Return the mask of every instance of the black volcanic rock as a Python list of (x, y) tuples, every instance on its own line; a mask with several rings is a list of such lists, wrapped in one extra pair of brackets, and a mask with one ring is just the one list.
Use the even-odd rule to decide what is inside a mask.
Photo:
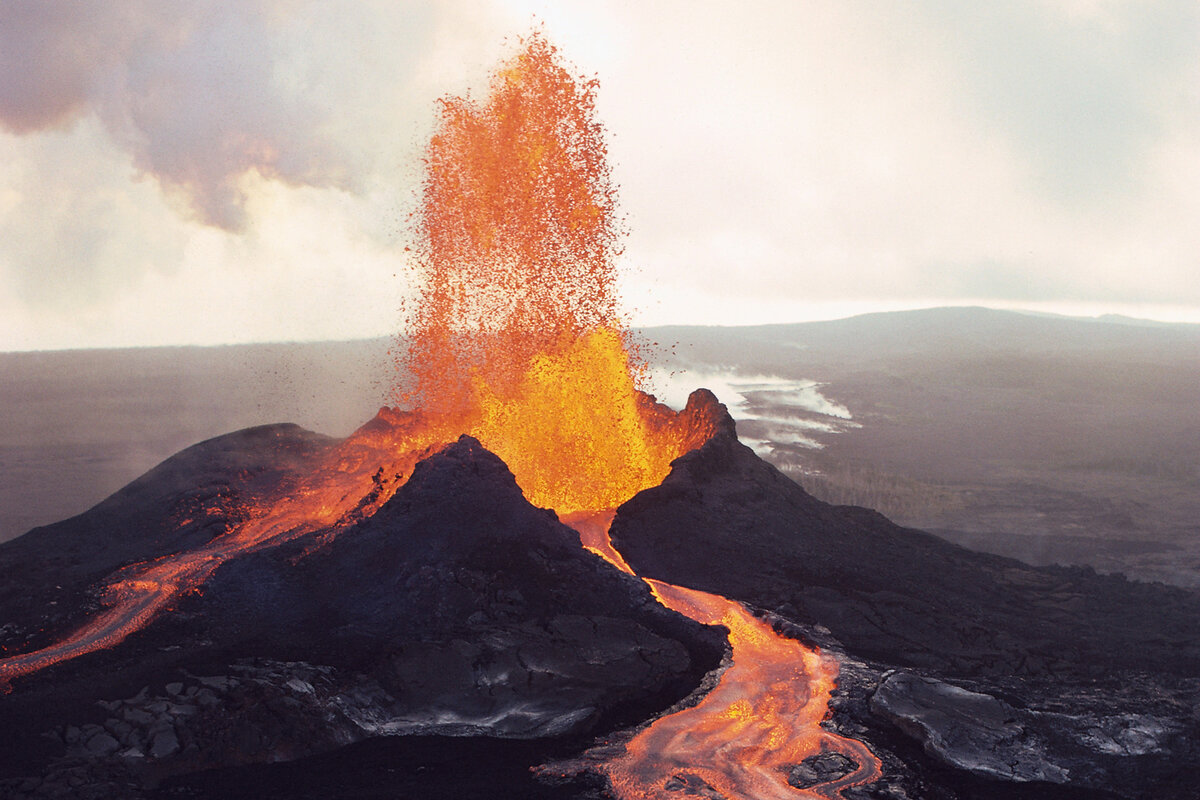
[[(585, 551), (552, 512), (530, 506), (502, 461), (465, 437), (418, 464), (409, 480), (374, 515), (336, 533), (322, 532), (224, 563), (205, 586), (124, 643), (19, 679), (0, 703), (0, 797), (179, 797), (207, 783), (224, 799), (244, 774), (279, 774), (263, 764), (325, 753), (335, 761), (392, 734), (526, 738), (578, 746), (580, 737), (643, 720), (686, 695), (723, 654), (722, 636), (657, 606), (645, 586)], [(851, 797), (1006, 798), (1192, 797), (1200, 758), (1200, 603), (1195, 594), (1078, 569), (1040, 568), (975, 553), (893, 524), (872, 510), (821, 504), (738, 442), (727, 416), (706, 445), (676, 460), (666, 481), (622, 505), (613, 527), (615, 544), (641, 574), (742, 599), (780, 632), (817, 643), (843, 663), (826, 727), (868, 742), (884, 766), (880, 782), (848, 791)], [(86, 515), (35, 532), (0, 550), (2, 576), (83, 590), (114, 566), (202, 544), (237, 520), (239, 501), (272, 494), (304, 472), (330, 441), (287, 427), (249, 430), (187, 450)], [(0, 621), (40, 619), (58, 625), (89, 610), (47, 591), (31, 602), (0, 586)], [(792, 785), (806, 787), (854, 769), (845, 758), (824, 752), (791, 767)], [(698, 422), (720, 408), (710, 392), (697, 392), (687, 405)], [(172, 517), (198, 507), (215, 523), (176, 527)], [(325, 768), (321, 756), (291, 775)], [(421, 763), (397, 765), (415, 776)]]
[(1085, 568), (1033, 568), (1011, 559), (972, 552), (923, 532), (901, 528), (873, 510), (821, 503), (730, 435), (723, 434), (676, 460), (662, 485), (644, 491), (620, 507), (612, 527), (613, 543), (640, 575), (735, 597), (806, 623), (824, 625), (855, 654), (885, 662), (966, 675), (1102, 675), (1113, 669), (1145, 669), (1185, 676), (1200, 673), (1200, 598), (1194, 592), (1097, 574)]
[(872, 697), (872, 710), (920, 741), (926, 750), (950, 765), (985, 776), (1020, 781), (1045, 781), (1065, 784), (1070, 773), (1049, 751), (1047, 743), (1034, 733), (1027, 721), (1032, 715), (988, 694), (974, 692), (930, 678), (900, 672), (886, 678)]
[(525, 500), (506, 464), (466, 436), (418, 465), (409, 480), (377, 513), (314, 552), (302, 554), (303, 543), (237, 559), (220, 569), (199, 600), (183, 608), (195, 633), (216, 641), (237, 642), (242, 653), (281, 658), (319, 658), (324, 663), (369, 673), (397, 697), (394, 713), (415, 725), (529, 736), (583, 729), (627, 706), (685, 695), (719, 656), (718, 636), (656, 604), (644, 582), (620, 573), (580, 546), (577, 533), (559, 522), (553, 512), (534, 508)]
[[(834, 652), (844, 649), (842, 674), (828, 726), (870, 743), (884, 761), (884, 783), (903, 789), (901, 796), (993, 798), (1193, 797), (1200, 751), (1200, 596), (1185, 589), (1133, 582), (1079, 568), (1033, 568), (1010, 559), (971, 552), (921, 532), (896, 526), (875, 511), (821, 503), (724, 432), (676, 461), (662, 485), (643, 491), (620, 507), (611, 529), (615, 546), (640, 575), (737, 598), (758, 607), (781, 633), (813, 641)], [(793, 773), (801, 783), (830, 765), (812, 763)]]
[(0, 609), (9, 630), (0, 632), (0, 647), (28, 649), (39, 646), (97, 608), (86, 590), (127, 564), (154, 559), (203, 545), (241, 519), (241, 506), (273, 491), (307, 471), (335, 440), (287, 423), (246, 429), (201, 442), (176, 454), (84, 513), (61, 522), (38, 528), (0, 545)]
[(29, 797), (49, 796), (84, 773), (102, 795), (125, 782), (140, 786), (205, 769), (300, 758), (380, 735), (411, 734), (572, 737), (642, 720), (687, 695), (724, 654), (724, 635), (660, 607), (640, 580), (622, 574), (580, 546), (577, 533), (526, 501), (507, 466), (473, 439), (466, 437), (418, 464), (408, 482), (372, 516), (326, 540), (308, 537), (224, 563), (202, 589), (119, 645), (20, 679), (0, 705), (0, 775), (34, 775), (29, 781), (0, 782), (0, 794), (27, 785)]

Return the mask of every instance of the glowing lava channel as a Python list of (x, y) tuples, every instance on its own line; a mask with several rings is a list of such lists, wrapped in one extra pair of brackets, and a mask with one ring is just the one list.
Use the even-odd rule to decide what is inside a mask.
[[(880, 761), (861, 743), (821, 728), (838, 672), (837, 662), (816, 650), (779, 635), (739, 604), (723, 597), (647, 579), (660, 603), (694, 620), (728, 627), (732, 664), (698, 705), (659, 719), (628, 743), (626, 754), (603, 766), (616, 793), (625, 800), (678, 797), (680, 789), (710, 787), (729, 800), (794, 800), (797, 796), (839, 797), (842, 789), (874, 781), (880, 776)], [(803, 791), (788, 784), (790, 769), (809, 757), (826, 751), (842, 753), (858, 764), (858, 769), (838, 780)]]
[[(715, 686), (698, 704), (656, 720), (626, 745), (626, 753), (601, 765), (616, 795), (623, 800), (677, 799), (682, 793), (705, 796), (709, 788), (729, 800), (794, 800), (800, 796), (837, 798), (843, 789), (871, 782), (881, 777), (880, 761), (864, 744), (821, 728), (838, 675), (838, 663), (818, 650), (781, 636), (738, 603), (721, 596), (644, 578), (661, 604), (702, 624), (722, 625), (728, 628), (732, 662)], [(805, 759), (824, 752), (843, 753), (859, 767), (841, 778), (803, 791), (787, 783), (791, 768)], [(579, 531), (583, 545), (627, 574), (637, 575), (611, 543), (608, 531), (615, 514), (609, 511), (566, 519)]]

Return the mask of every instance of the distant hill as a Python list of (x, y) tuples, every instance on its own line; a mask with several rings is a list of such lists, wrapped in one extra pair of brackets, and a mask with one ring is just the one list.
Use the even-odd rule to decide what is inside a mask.
[[(1200, 580), (1200, 326), (1115, 318), (1079, 319), (976, 308), (937, 308), (864, 315), (835, 321), (741, 327), (671, 326), (640, 331), (663, 376), (684, 393), (702, 382), (724, 381), (718, 393), (738, 418), (742, 438), (824, 500), (875, 507), (902, 523), (928, 529), (961, 543), (1038, 563), (1081, 563), (1189, 585)], [(168, 456), (197, 441), (253, 425), (288, 421), (328, 435), (345, 436), (385, 404), (394, 372), (388, 355), (391, 339), (348, 342), (0, 354), (0, 541), (83, 511)], [(846, 410), (850, 419), (831, 417), (812, 401), (824, 400)]]
[[(682, 327), (655, 330), (655, 338), (675, 343), (676, 365), (706, 374), (721, 364), (728, 374), (816, 381), (823, 396), (849, 412), (850, 421), (826, 418), (750, 389), (742, 416), (756, 417), (743, 424), (777, 441), (768, 457), (825, 500), (871, 506), (906, 524), (932, 530), (961, 543), (1037, 563), (1087, 563), (1099, 568), (1194, 585), (1200, 578), (1200, 360), (1200, 325), (1150, 323), (1126, 319), (1076, 319), (975, 308), (943, 308), (862, 316), (827, 322), (735, 328)], [(788, 445), (780, 420), (788, 420), (821, 448)]]

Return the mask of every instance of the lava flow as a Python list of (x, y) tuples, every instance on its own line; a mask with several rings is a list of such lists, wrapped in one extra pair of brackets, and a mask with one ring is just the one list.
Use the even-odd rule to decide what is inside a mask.
[[(729, 800), (787, 800), (802, 796), (836, 798), (843, 789), (871, 782), (880, 776), (880, 761), (861, 743), (821, 728), (837, 678), (837, 662), (815, 649), (781, 636), (737, 603), (721, 596), (644, 578), (661, 604), (700, 623), (726, 626), (732, 661), (716, 685), (697, 705), (660, 718), (626, 744), (626, 753), (601, 765), (616, 795), (623, 800), (648, 800), (678, 797), (680, 791), (698, 795), (713, 790)], [(825, 752), (838, 752), (850, 758), (858, 767), (837, 780), (803, 790), (788, 783), (790, 768), (807, 758)], [(612, 544), (607, 532), (615, 513), (610, 511), (567, 519), (579, 532), (584, 546), (629, 575), (636, 574)]]
[[(559, 64), (554, 47), (536, 33), (493, 78), (485, 103), (452, 97), (441, 102), (438, 128), (427, 150), (423, 203), (415, 221), (419, 243), (413, 250), (425, 281), (407, 322), (408, 345), (398, 360), (402, 380), (395, 399), (412, 410), (386, 409), (323, 457), (310, 473), (246, 504), (228, 530), (199, 548), (124, 568), (111, 578), (103, 596), (108, 610), (49, 648), (0, 660), (0, 689), (22, 676), (71, 658), (114, 646), (144, 626), (233, 557), (303, 538), (309, 552), (378, 510), (406, 480), (418, 460), (466, 432), (506, 461), (530, 502), (556, 511), (580, 531), (582, 543), (633, 575), (607, 538), (613, 507), (666, 478), (672, 461), (716, 435), (724, 409), (714, 402), (696, 402), (675, 413), (638, 389), (645, 372), (618, 313), (615, 266), (621, 234), (601, 126), (594, 120), (595, 81), (578, 81)], [(833, 659), (777, 634), (735, 601), (649, 580), (661, 603), (697, 621), (728, 627), (733, 663), (699, 705), (656, 721), (629, 743), (625, 754), (601, 766), (618, 796), (628, 799), (666, 796), (675, 789), (717, 792), (730, 800), (818, 795), (829, 797), (878, 775), (878, 762), (862, 744), (836, 736), (821, 728), (837, 673)], [(844, 752), (860, 766), (848, 776), (809, 791), (788, 784), (786, 768), (825, 750)]]
[[(720, 596), (647, 579), (660, 603), (701, 623), (722, 625), (728, 628), (732, 662), (716, 686), (697, 705), (658, 720), (628, 743), (625, 754), (603, 766), (616, 794), (625, 800), (678, 797), (678, 790), (691, 789), (696, 794), (708, 787), (724, 797), (763, 800), (784, 800), (799, 796), (838, 797), (843, 789), (872, 781), (880, 777), (880, 761), (861, 743), (821, 728), (837, 675), (837, 663), (815, 649), (776, 634), (766, 623), (753, 617), (742, 605)], [(840, 779), (801, 791), (788, 783), (790, 769), (807, 758), (824, 752), (838, 752), (850, 758), (858, 767)]]

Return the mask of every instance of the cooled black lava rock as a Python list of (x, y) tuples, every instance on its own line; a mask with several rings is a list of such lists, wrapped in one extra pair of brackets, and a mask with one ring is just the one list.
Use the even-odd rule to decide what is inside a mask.
[(288, 423), (246, 429), (201, 442), (176, 454), (87, 511), (73, 518), (35, 529), (0, 546), (0, 647), (25, 650), (45, 645), (58, 634), (96, 610), (95, 600), (87, 591), (123, 566), (202, 546), (240, 520), (242, 507), (275, 492), (309, 470), (336, 441)]
[(808, 757), (790, 770), (788, 784), (800, 789), (805, 789), (835, 781), (857, 770), (860, 765), (852, 759), (840, 753), (832, 752), (823, 752), (817, 755)]
[(922, 532), (898, 527), (874, 510), (821, 503), (732, 437), (721, 433), (700, 448), (677, 459), (662, 485), (643, 491), (621, 506), (612, 527), (613, 542), (638, 574), (737, 598), (828, 629), (854, 654), (890, 663), (968, 675), (1011, 675), (1101, 676), (1114, 669), (1145, 669), (1179, 675), (1200, 675), (1200, 596), (1186, 590), (1135, 582), (1078, 568), (1033, 568), (1014, 560), (969, 551)]
[[(642, 720), (688, 694), (724, 654), (724, 632), (699, 625), (659, 606), (641, 580), (622, 574), (580, 546), (577, 533), (526, 501), (507, 466), (473, 439), (466, 437), (418, 464), (409, 480), (375, 515), (321, 543), (314, 536), (231, 560), (198, 592), (119, 645), (22, 678), (0, 703), (0, 776), (35, 776), (0, 784), (0, 790), (47, 797), (86, 774), (102, 791), (137, 796), (123, 781), (138, 786), (207, 768), (303, 757), (375, 736), (404, 733), (568, 738)], [(170, 470), (140, 479), (161, 510), (173, 507), (168, 496), (177, 474)], [(104, 532), (93, 519), (87, 530), (102, 539)], [(106, 532), (110, 539), (123, 536), (121, 527)]]
[(577, 533), (561, 524), (553, 513), (527, 503), (505, 463), (466, 436), (418, 465), (407, 483), (375, 514), (311, 554), (303, 542), (231, 561), (217, 573), (201, 598), (181, 609), (198, 617), (188, 624), (209, 640), (238, 643), (241, 653), (284, 658), (305, 658), (374, 675), (396, 698), (396, 718), (435, 729), (535, 736), (578, 731), (609, 715), (645, 712), (645, 702), (661, 707), (686, 693), (720, 657), (720, 637), (657, 604), (643, 582), (619, 572), (580, 546)]
[[(872, 510), (821, 503), (729, 435), (722, 432), (700, 448), (677, 459), (662, 485), (643, 491), (620, 507), (612, 527), (614, 545), (640, 575), (737, 598), (761, 608), (782, 633), (846, 649), (855, 668), (841, 682), (830, 725), (877, 748), (892, 786), (923, 786), (919, 796), (955, 798), (1192, 797), (1195, 789), (1187, 777), (1200, 770), (1200, 596), (1187, 590), (1099, 575), (1089, 569), (1034, 568), (1009, 559), (971, 552), (919, 531), (901, 528)], [(895, 666), (907, 667), (907, 677), (882, 678)], [(943, 682), (950, 676), (970, 688)]]
[(1024, 782), (1032, 781), (1069, 782), (1069, 772), (1051, 752), (1047, 742), (1037, 734), (1031, 713), (1016, 709), (1001, 699), (984, 693), (974, 692), (931, 678), (900, 672), (890, 676), (879, 686), (871, 700), (872, 711), (890, 721), (921, 742), (926, 751), (952, 766), (984, 776)]

